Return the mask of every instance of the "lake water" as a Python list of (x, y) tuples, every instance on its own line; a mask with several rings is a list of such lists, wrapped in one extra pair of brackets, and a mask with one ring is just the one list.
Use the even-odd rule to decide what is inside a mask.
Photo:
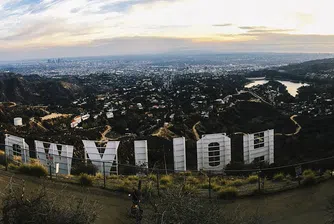
[[(302, 87), (303, 86), (307, 86), (310, 84), (302, 83), (287, 81), (275, 80), (286, 86), (289, 93), (294, 97), (298, 94), (297, 93), (298, 88)], [(269, 80), (261, 79), (262, 80), (256, 79), (250, 79), (252, 82), (244, 86), (247, 88), (250, 88), (257, 85), (261, 85), (265, 84), (269, 82)]]

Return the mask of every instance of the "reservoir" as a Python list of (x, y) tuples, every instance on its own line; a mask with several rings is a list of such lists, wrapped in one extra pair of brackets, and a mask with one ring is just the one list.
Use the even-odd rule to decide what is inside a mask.
[[(306, 83), (296, 82), (286, 81), (276, 80), (274, 80), (279, 82), (287, 87), (287, 90), (294, 98), (297, 94), (298, 87), (299, 88), (303, 86), (307, 86), (310, 85)], [(245, 84), (245, 88), (250, 88), (254, 86), (261, 85), (265, 84), (269, 82), (269, 80), (261, 79), (248, 79), (253, 82), (246, 85)]]

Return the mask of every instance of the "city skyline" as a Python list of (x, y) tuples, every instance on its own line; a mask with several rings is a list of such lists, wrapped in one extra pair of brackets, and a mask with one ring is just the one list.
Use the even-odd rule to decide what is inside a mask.
[(334, 2), (327, 0), (322, 0), (321, 3), (310, 0), (283, 1), (245, 0), (173, 0), (167, 1), (147, 0), (4, 0), (0, 2), (0, 61), (19, 59), (27, 59), (51, 57), (66, 57), (115, 55), (150, 54), (162, 53), (204, 51), (209, 52), (236, 52), (329, 53), (334, 52), (334, 28), (327, 25), (332, 16), (330, 11), (334, 6)]

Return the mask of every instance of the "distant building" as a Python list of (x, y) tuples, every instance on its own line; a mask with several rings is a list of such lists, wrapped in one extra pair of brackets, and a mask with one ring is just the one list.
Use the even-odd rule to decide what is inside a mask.
[(108, 112), (107, 111), (106, 116), (108, 119), (114, 118), (114, 116), (113, 112)]
[(17, 117), (15, 118), (14, 119), (14, 126), (22, 126), (23, 125), (22, 118), (21, 117)]

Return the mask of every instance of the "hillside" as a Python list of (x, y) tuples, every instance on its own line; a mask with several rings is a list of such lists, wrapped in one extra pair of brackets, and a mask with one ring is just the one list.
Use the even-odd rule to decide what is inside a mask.
[(267, 69), (250, 72), (245, 76), (249, 77), (259, 77), (287, 79), (305, 81), (317, 81), (322, 82), (334, 81), (334, 58), (315, 60), (300, 63), (292, 64), (285, 66), (280, 67), (273, 69)]
[(0, 102), (13, 102), (25, 104), (50, 104), (59, 105), (67, 104), (71, 101), (75, 99), (75, 97), (83, 93), (84, 92), (81, 87), (73, 83), (70, 83), (63, 80), (55, 80), (47, 78), (43, 78), (38, 76), (23, 76), (11, 73), (0, 73)]

